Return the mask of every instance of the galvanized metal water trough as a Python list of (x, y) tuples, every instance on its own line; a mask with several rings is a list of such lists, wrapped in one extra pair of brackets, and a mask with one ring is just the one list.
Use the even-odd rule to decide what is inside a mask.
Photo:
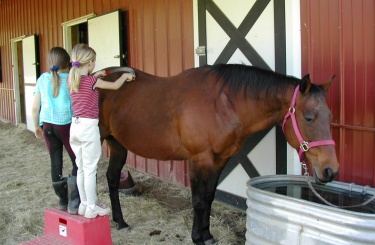
[[(278, 175), (274, 176), (263, 176), (250, 179), (247, 183), (247, 200), (246, 245), (255, 244), (272, 244), (299, 245), (322, 244), (326, 245), (365, 244), (375, 244), (375, 206), (374, 202), (360, 208), (354, 208), (350, 210), (333, 207), (323, 204), (309, 189), (305, 176)], [(313, 184), (314, 188), (328, 201), (336, 205), (352, 205), (361, 203), (375, 194), (375, 189), (358, 185), (334, 181), (324, 185)]]

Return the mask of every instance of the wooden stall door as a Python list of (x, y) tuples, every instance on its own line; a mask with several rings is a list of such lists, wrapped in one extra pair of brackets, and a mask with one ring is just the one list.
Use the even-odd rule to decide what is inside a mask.
[(24, 86), (25, 105), (26, 115), (26, 126), (28, 130), (34, 132), (34, 126), (32, 118), (32, 107), (33, 95), (37, 79), (39, 75), (39, 63), (38, 52), (37, 37), (34, 35), (26, 37), (22, 40), (22, 54), (23, 64)]
[(95, 71), (97, 71), (106, 67), (115, 66), (121, 66), (125, 57), (122, 47), (121, 43), (122, 43), (121, 33), (122, 29), (121, 12), (119, 11), (115, 11), (110, 13), (95, 17), (88, 20), (88, 26), (89, 46), (93, 48), (96, 52), (97, 56)]

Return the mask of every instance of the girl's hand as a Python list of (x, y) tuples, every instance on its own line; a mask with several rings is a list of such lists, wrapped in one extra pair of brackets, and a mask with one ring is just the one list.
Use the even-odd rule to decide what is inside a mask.
[(126, 82), (131, 82), (129, 81), (135, 80), (135, 76), (132, 75), (134, 74), (128, 73), (123, 73), (122, 77), (124, 78)]
[(98, 88), (105, 89), (117, 90), (118, 89), (126, 82), (129, 82), (135, 79), (135, 75), (133, 75), (129, 73), (123, 73), (116, 81), (112, 82), (105, 81), (99, 78), (95, 84), (93, 88), (94, 89)]
[(106, 75), (106, 74), (105, 70), (100, 70), (102, 71), (98, 71), (93, 75), (100, 78), (107, 76)]
[(35, 134), (36, 138), (40, 139), (44, 139), (44, 133), (41, 127), (36, 127), (35, 130)]

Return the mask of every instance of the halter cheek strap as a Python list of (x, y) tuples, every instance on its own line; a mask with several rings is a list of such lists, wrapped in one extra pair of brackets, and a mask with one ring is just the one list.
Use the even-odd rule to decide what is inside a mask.
[(299, 157), (301, 162), (305, 162), (304, 156), (303, 154), (311, 148), (313, 147), (327, 145), (335, 145), (335, 142), (332, 140), (325, 140), (310, 142), (310, 143), (304, 140), (299, 130), (296, 118), (295, 111), (296, 111), (295, 107), (297, 95), (299, 91), (299, 85), (298, 85), (295, 90), (292, 98), (291, 105), (285, 117), (282, 125), (282, 129), (285, 134), (285, 132), (284, 128), (286, 121), (290, 118), (291, 118), (294, 131), (297, 137), (300, 144), (300, 148), (298, 152)]

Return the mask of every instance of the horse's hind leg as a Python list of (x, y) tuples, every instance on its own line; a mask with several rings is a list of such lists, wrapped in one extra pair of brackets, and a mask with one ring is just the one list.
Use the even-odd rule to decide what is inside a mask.
[(209, 173), (203, 174), (196, 170), (196, 171), (191, 172), (191, 180), (192, 200), (194, 211), (194, 217), (192, 233), (192, 239), (195, 244), (200, 244), (204, 245), (215, 244), (216, 242), (212, 235), (210, 231), (210, 219), (212, 203), (214, 199), (218, 180), (222, 171), (223, 167), (219, 168)]
[(118, 229), (129, 228), (129, 225), (124, 221), (120, 203), (118, 190), (121, 173), (122, 169), (125, 164), (127, 156), (127, 149), (122, 146), (114, 137), (110, 136), (110, 137), (106, 139), (107, 143), (110, 148), (110, 157), (109, 164), (106, 175), (110, 194), (110, 198), (112, 207), (112, 213), (113, 219), (118, 225)]

